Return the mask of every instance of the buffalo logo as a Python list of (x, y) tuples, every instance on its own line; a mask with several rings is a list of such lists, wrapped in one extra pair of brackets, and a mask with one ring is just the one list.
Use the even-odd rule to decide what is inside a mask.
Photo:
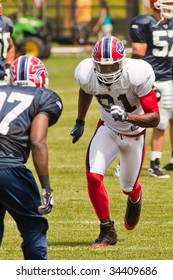
[(124, 55), (125, 51), (123, 43), (120, 41), (118, 42), (117, 43), (117, 51), (120, 55)]

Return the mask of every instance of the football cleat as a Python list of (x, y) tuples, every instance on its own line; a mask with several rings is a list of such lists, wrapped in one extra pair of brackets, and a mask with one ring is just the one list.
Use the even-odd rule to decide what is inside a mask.
[(117, 165), (115, 168), (113, 176), (119, 178), (120, 174), (120, 165)]
[(112, 221), (108, 224), (104, 225), (100, 224), (100, 233), (98, 237), (92, 245), (92, 247), (98, 248), (99, 247), (106, 247), (104, 246), (112, 245), (116, 244), (118, 240), (117, 237), (116, 231), (114, 227), (114, 222)]
[(159, 169), (160, 162), (159, 158), (156, 158), (153, 162), (151, 159), (150, 167), (148, 171), (149, 176), (153, 177), (162, 178), (170, 178), (170, 176), (168, 175), (163, 174), (160, 168)]
[(163, 174), (161, 170), (157, 168), (151, 169), (153, 168), (149, 168), (148, 171), (149, 176), (159, 178), (164, 178), (162, 179), (166, 178), (170, 178), (170, 176), (166, 174)]
[(133, 230), (137, 225), (139, 221), (140, 217), (142, 202), (142, 191), (141, 194), (139, 201), (136, 203), (132, 203), (128, 197), (126, 211), (124, 219), (124, 224), (126, 229), (129, 230)]
[(163, 171), (173, 171), (173, 163), (169, 163), (162, 168), (160, 169)]

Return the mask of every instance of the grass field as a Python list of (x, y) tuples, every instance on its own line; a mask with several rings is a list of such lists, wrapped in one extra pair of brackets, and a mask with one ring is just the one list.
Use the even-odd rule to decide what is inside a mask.
[[(76, 118), (77, 108), (78, 87), (74, 80), (73, 75), (74, 69), (82, 57), (77, 56), (75, 57), (52, 57), (45, 61), (49, 73), (50, 87), (60, 94), (64, 104), (64, 110), (58, 123), (50, 128), (48, 140), (50, 153), (49, 157), (50, 161), (50, 175), (55, 203), (54, 209), (47, 217), (49, 222), (48, 241), (48, 254), (50, 260), (162, 260), (173, 260), (173, 205), (172, 201), (173, 195), (173, 172), (170, 179), (157, 179), (148, 177), (147, 172), (149, 164), (150, 148), (149, 143), (152, 129), (148, 129), (147, 138), (147, 153), (140, 179), (143, 185), (143, 205), (141, 219), (137, 228), (129, 232), (124, 228), (123, 221), (126, 205), (126, 196), (121, 192), (118, 179), (113, 177), (113, 171), (116, 160), (108, 169), (104, 181), (109, 195), (112, 218), (115, 222), (119, 238), (117, 245), (104, 248), (94, 249), (89, 246), (95, 239), (99, 232), (99, 222), (95, 214), (88, 197), (86, 183), (84, 163), (87, 146), (95, 128), (99, 115), (99, 109), (97, 103), (94, 101), (87, 116), (86, 121), (85, 133), (78, 143), (72, 145), (69, 133), (74, 124)], [(3, 242), (0, 252), (0, 260), (17, 260), (24, 259), (20, 248), (21, 238), (11, 217), (7, 214), (5, 220), (5, 233)], [(166, 132), (167, 137), (162, 161), (162, 165), (166, 164), (169, 160), (170, 156), (169, 132)], [(35, 174), (31, 160), (29, 158), (28, 166)]]

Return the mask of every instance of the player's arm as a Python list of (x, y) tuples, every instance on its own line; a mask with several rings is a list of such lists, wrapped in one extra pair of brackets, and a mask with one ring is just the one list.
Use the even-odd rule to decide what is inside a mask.
[(15, 58), (15, 46), (11, 37), (8, 39), (9, 43), (7, 54), (5, 61), (5, 64), (9, 65), (7, 64), (11, 65), (11, 64)]
[(137, 126), (144, 127), (144, 128), (155, 127), (157, 126), (160, 120), (160, 118), (158, 106), (156, 96), (153, 90), (151, 90), (147, 95), (139, 98), (140, 100), (141, 105), (144, 111), (144, 114), (141, 115), (132, 113), (128, 113), (121, 108), (120, 106), (114, 105), (111, 108), (111, 112), (112, 116), (115, 121), (127, 121)]
[(143, 59), (146, 53), (148, 45), (147, 46), (148, 38), (148, 33), (150, 20), (148, 19), (146, 22), (146, 18), (145, 14), (144, 16), (139, 15), (132, 19), (130, 26), (129, 33), (131, 38), (132, 44), (131, 43), (132, 51), (132, 58), (141, 59)]
[(132, 58), (141, 59), (143, 59), (146, 53), (147, 47), (147, 43), (136, 42), (132, 42)]
[(86, 115), (92, 100), (93, 96), (89, 94), (85, 93), (85, 91), (80, 88), (79, 91), (78, 106), (78, 119), (85, 120)]
[(141, 127), (146, 127), (144, 128), (152, 127), (156, 127), (158, 124), (160, 120), (158, 105), (155, 93), (152, 89), (147, 95), (139, 98), (141, 105), (144, 111), (144, 114), (140, 115), (137, 115), (132, 113), (128, 113), (128, 121), (132, 123)]
[(9, 40), (9, 44), (7, 52), (7, 55), (5, 61), (5, 79), (7, 82), (8, 84), (8, 79), (9, 75), (10, 67), (12, 63), (15, 58), (15, 47), (12, 39), (11, 37), (7, 40)]
[(86, 93), (85, 92), (85, 91), (80, 88), (79, 90), (78, 107), (78, 115), (76, 121), (76, 123), (72, 130), (71, 129), (70, 135), (71, 135), (73, 139), (72, 142), (74, 143), (79, 140), (79, 138), (83, 135), (85, 122), (85, 118), (90, 105), (92, 100), (93, 96)]
[(31, 128), (30, 137), (32, 156), (33, 161), (37, 174), (39, 178), (42, 189), (42, 193), (43, 205), (39, 206), (38, 210), (42, 214), (48, 214), (52, 209), (54, 203), (53, 198), (51, 194), (52, 190), (50, 186), (49, 178), (48, 165), (48, 152), (47, 139), (48, 127), (49, 123), (48, 116), (45, 114), (41, 114), (41, 113), (37, 115), (36, 116), (32, 122)]
[(107, 12), (105, 8), (102, 8), (100, 12), (100, 14), (99, 18), (96, 23), (94, 27), (93, 28), (93, 32), (96, 32), (94, 33), (98, 32), (106, 16)]

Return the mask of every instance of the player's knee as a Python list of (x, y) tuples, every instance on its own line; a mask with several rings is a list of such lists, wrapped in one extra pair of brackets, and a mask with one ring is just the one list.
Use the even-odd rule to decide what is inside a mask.
[(168, 125), (169, 119), (167, 117), (161, 116), (160, 121), (157, 127), (155, 128), (165, 131)]
[(135, 186), (130, 186), (122, 188), (123, 193), (127, 195), (133, 195), (135, 193), (140, 193), (142, 188), (142, 186), (138, 181)]
[(88, 172), (87, 175), (88, 187), (93, 186), (97, 186), (101, 184), (103, 180), (103, 176), (99, 174), (93, 173)]
[(121, 186), (121, 188), (123, 192), (124, 193), (128, 195), (133, 191), (133, 186), (129, 186), (125, 185), (123, 186)]

